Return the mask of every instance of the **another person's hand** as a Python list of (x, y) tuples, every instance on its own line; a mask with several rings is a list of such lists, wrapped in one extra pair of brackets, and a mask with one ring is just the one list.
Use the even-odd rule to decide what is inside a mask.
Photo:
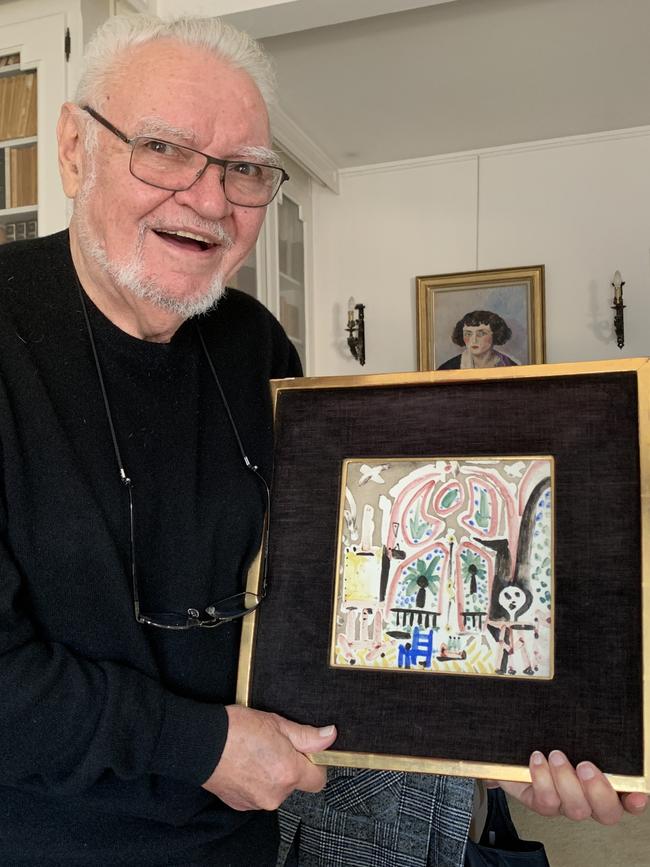
[(618, 822), (625, 811), (639, 816), (645, 809), (649, 797), (641, 793), (618, 794), (602, 772), (590, 762), (581, 762), (574, 769), (563, 752), (557, 750), (550, 752), (548, 761), (541, 752), (534, 752), (529, 762), (532, 783), (521, 783), (501, 781), (488, 782), (488, 786), (500, 785), (506, 792), (519, 800), (531, 810), (545, 816), (563, 815), (575, 821), (591, 818), (605, 825), (612, 825)]
[(326, 769), (312, 763), (305, 754), (327, 749), (337, 737), (334, 725), (319, 729), (295, 723), (277, 715), (258, 711), (237, 705), (226, 707), (229, 719), (229, 728), (225, 746), (219, 763), (203, 787), (217, 796), (235, 810), (274, 810), (296, 789), (308, 792), (318, 792), (324, 787), (326, 780)]

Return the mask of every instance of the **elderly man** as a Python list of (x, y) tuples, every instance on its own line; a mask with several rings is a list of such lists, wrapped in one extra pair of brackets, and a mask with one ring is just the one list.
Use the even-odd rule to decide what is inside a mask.
[[(328, 748), (337, 736), (333, 725), (314, 728), (234, 705), (239, 620), (262, 601), (243, 592), (245, 570), (259, 546), (271, 469), (271, 417), (267, 380), (300, 373), (297, 356), (279, 325), (255, 300), (223, 288), (253, 247), (267, 206), (286, 177), (271, 149), (266, 101), (270, 94), (268, 63), (252, 40), (215, 20), (179, 20), (170, 24), (145, 16), (110, 20), (91, 42), (75, 103), (63, 106), (58, 130), (61, 177), (75, 208), (69, 232), (5, 248), (0, 259), (0, 401), (3, 483), (0, 611), (1, 763), (0, 865), (273, 865), (279, 848), (275, 809), (291, 792), (319, 792), (326, 777), (304, 754)], [(536, 755), (531, 762), (535, 784), (520, 793), (534, 809), (616, 820), (622, 808), (600, 772), (585, 766), (579, 778), (567, 762), (557, 766)]]
[(111, 19), (90, 45), (76, 103), (63, 106), (58, 129), (60, 169), (65, 192), (75, 203), (69, 232), (4, 249), (0, 265), (1, 436), (4, 472), (0, 601), (1, 773), (0, 865), (274, 864), (279, 836), (273, 811), (294, 788), (316, 792), (326, 777), (303, 753), (328, 747), (336, 736), (332, 727), (315, 729), (233, 705), (238, 648), (237, 620), (258, 601), (241, 595), (246, 570), (259, 544), (271, 467), (271, 420), (268, 379), (300, 373), (298, 357), (277, 322), (253, 298), (221, 289), (253, 248), (268, 205), (285, 177), (272, 150), (264, 96), (269, 94), (268, 63), (251, 39), (213, 20), (163, 23), (153, 18)]

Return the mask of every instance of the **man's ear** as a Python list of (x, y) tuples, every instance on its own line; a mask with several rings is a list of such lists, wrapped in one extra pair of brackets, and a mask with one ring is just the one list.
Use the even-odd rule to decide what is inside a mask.
[(83, 178), (83, 172), (87, 162), (83, 144), (83, 125), (79, 116), (79, 108), (71, 103), (66, 102), (62, 106), (57, 126), (58, 154), (59, 169), (64, 191), (67, 197), (74, 199), (80, 190)]

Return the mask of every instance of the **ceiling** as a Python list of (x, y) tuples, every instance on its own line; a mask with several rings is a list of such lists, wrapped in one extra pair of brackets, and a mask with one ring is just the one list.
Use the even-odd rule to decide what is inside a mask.
[[(173, 0), (173, 11), (217, 12), (261, 38), (277, 67), (282, 111), (313, 141), (338, 168), (343, 168), (650, 124), (650, 0), (369, 0), (265, 0), (256, 4), (239, 0)], [(150, 7), (164, 14), (171, 0), (149, 0)]]

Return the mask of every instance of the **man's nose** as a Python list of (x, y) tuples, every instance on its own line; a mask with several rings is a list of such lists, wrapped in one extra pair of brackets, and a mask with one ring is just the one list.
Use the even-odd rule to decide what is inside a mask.
[(226, 198), (223, 183), (223, 168), (217, 165), (208, 165), (202, 174), (188, 189), (175, 192), (175, 198), (178, 203), (190, 207), (198, 214), (207, 219), (219, 220), (230, 214), (233, 206)]

